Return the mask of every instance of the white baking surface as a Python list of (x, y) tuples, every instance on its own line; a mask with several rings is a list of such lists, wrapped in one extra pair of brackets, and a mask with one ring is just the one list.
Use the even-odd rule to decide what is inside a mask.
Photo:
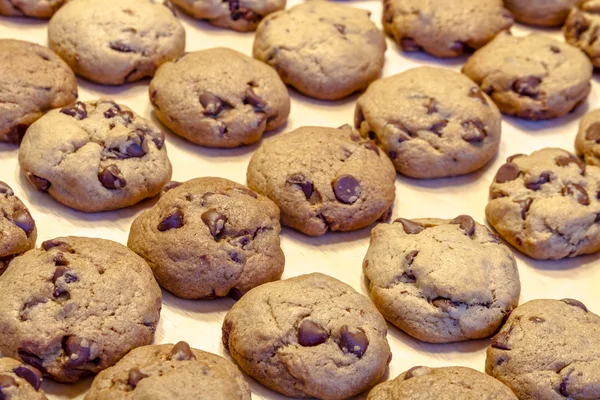
[[(565, 117), (547, 122), (528, 122), (504, 116), (502, 138), (498, 155), (483, 169), (467, 176), (432, 180), (413, 180), (398, 175), (393, 218), (439, 217), (451, 218), (461, 214), (470, 214), (479, 222), (485, 222), (484, 208), (488, 197), (488, 188), (497, 169), (510, 154), (527, 153), (543, 147), (554, 146), (572, 151), (579, 120), (587, 111), (598, 107), (600, 89), (598, 79), (595, 75), (592, 90), (587, 103)], [(130, 208), (111, 212), (88, 214), (69, 209), (55, 201), (47, 194), (35, 191), (19, 171), (16, 146), (0, 143), (0, 180), (6, 181), (29, 208), (38, 228), (38, 243), (57, 236), (74, 235), (105, 238), (126, 244), (130, 223), (144, 209), (153, 205), (155, 201), (149, 200)], [(350, 233), (329, 233), (319, 238), (311, 238), (284, 227), (281, 237), (286, 259), (284, 278), (317, 271), (331, 275), (351, 285), (363, 294), (368, 295), (362, 276), (362, 260), (368, 247), (370, 228)], [(597, 254), (559, 261), (536, 261), (516, 252), (522, 286), (521, 303), (536, 298), (575, 298), (583, 302), (593, 311), (600, 313), (600, 300), (596, 294), (600, 285), (600, 265)], [(198, 301), (181, 300), (163, 290), (163, 308), (155, 339), (155, 343), (174, 343), (183, 339), (194, 347), (230, 358), (221, 344), (221, 325), (223, 317), (234, 302), (229, 299)], [(414, 365), (439, 366), (461, 365), (484, 371), (485, 350), (490, 340), (481, 340), (458, 344), (434, 345), (419, 342), (390, 325), (388, 337), (394, 357), (384, 379), (392, 378)], [(201, 176), (218, 176), (244, 183), (247, 164), (257, 145), (234, 149), (213, 150), (194, 145), (168, 132), (167, 147), (173, 167), (173, 180), (182, 181)], [(264, 141), (271, 140), (277, 135), (304, 125), (317, 125), (335, 127), (352, 122), (356, 95), (340, 101), (330, 102), (312, 100), (290, 89), (292, 111), (287, 125), (275, 133), (266, 134)], [(251, 56), (253, 33), (241, 33), (213, 27), (207, 23), (194, 20), (179, 13), (187, 34), (187, 52), (224, 45)], [(80, 100), (92, 100), (102, 96), (111, 97), (156, 122), (147, 94), (148, 80), (119, 87), (103, 87), (78, 78)], [(430, 64), (459, 70), (467, 57), (443, 61), (421, 54), (403, 55), (389, 38), (383, 75), (389, 76), (419, 65)], [(47, 45), (46, 21), (0, 17), (0, 38), (15, 38)], [(91, 383), (91, 378), (74, 385), (58, 384), (46, 378), (43, 388), (51, 399), (81, 399)], [(381, 0), (353, 1), (353, 6), (371, 10), (373, 20), (380, 26)], [(280, 399), (284, 398), (248, 378), (255, 399)], [(513, 34), (523, 35), (532, 29), (516, 25)], [(558, 38), (562, 37), (557, 29), (543, 31)], [(288, 7), (297, 4), (300, 0), (288, 0)]]

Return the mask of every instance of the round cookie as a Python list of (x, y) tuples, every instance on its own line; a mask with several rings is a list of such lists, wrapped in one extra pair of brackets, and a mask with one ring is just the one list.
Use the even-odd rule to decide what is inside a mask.
[(538, 26), (545, 26), (550, 27), (557, 26), (561, 26), (567, 17), (571, 8), (578, 5), (583, 0), (504, 0), (505, 7), (512, 12), (516, 20), (523, 23)]
[(375, 140), (381, 149), (388, 154), (398, 172), (414, 178), (435, 178), (467, 174), (480, 168), (494, 156), (498, 149), (501, 132), (501, 114), (493, 102), (466, 76), (444, 68), (418, 67), (396, 75), (375, 81), (357, 101), (354, 122), (361, 135)]
[(268, 15), (258, 26), (253, 47), (254, 57), (274, 67), (285, 83), (289, 84), (305, 95), (318, 99), (329, 100), (340, 99), (365, 88), (380, 75), (383, 67), (386, 47), (384, 35), (370, 19), (370, 12), (344, 5), (325, 1), (307, 1), (289, 9)]
[(273, 69), (260, 62), (231, 49), (223, 48), (215, 48), (186, 54), (173, 62), (168, 62), (161, 66), (150, 83), (149, 94), (157, 116), (163, 123), (177, 134), (194, 143), (210, 147), (235, 147), (253, 143), (259, 140), (264, 132), (278, 128), (287, 121), (290, 110), (290, 98), (286, 87)]
[(371, 242), (363, 263), (363, 272), (368, 280), (372, 301), (387, 320), (415, 338), (430, 343), (447, 343), (482, 338), (494, 334), (502, 323), (503, 319), (518, 303), (520, 292), (520, 283), (516, 262), (510, 249), (501, 243), (486, 227), (475, 222), (470, 216), (462, 215), (450, 220), (428, 218), (410, 220), (399, 218), (391, 224), (379, 224), (371, 232)]
[(37, 231), (35, 223), (27, 208), (22, 202), (14, 193), (10, 186), (0, 180), (0, 275), (2, 275), (10, 262), (14, 257), (34, 248), (37, 236)]
[(187, 13), (197, 19), (204, 19), (216, 26), (244, 32), (249, 31), (254, 31), (262, 18), (271, 13), (285, 8), (286, 0), (237, 0), (233, 1), (211, 0), (173, 0), (173, 3), (180, 7)]
[(504, 239), (517, 249), (530, 257), (538, 259), (558, 259), (592, 253), (600, 250), (600, 200), (598, 196), (600, 192), (600, 167), (585, 165), (575, 156), (564, 150), (556, 148), (544, 148), (529, 155), (517, 154), (508, 158), (506, 163), (500, 167), (490, 187), (490, 199), (485, 210), (487, 220)]
[(407, 52), (424, 51), (434, 56), (443, 58), (456, 57), (479, 48), (486, 44), (502, 31), (510, 29), (513, 23), (513, 16), (503, 7), (502, 0), (454, 0), (450, 2), (443, 0), (384, 0), (384, 8), (382, 22), (385, 32), (397, 42), (402, 50)]
[(585, 400), (598, 398), (598, 383), (600, 379), (600, 317), (589, 311), (581, 302), (572, 299), (554, 300), (544, 299), (530, 301), (518, 307), (514, 310), (501, 330), (493, 339), (487, 350), (486, 373), (506, 384), (521, 400), (560, 400), (566, 398), (572, 400)]
[(563, 31), (566, 41), (570, 44), (579, 48), (585, 52), (595, 67), (600, 67), (600, 44), (597, 40), (597, 33), (600, 28), (600, 0), (586, 0), (577, 6), (572, 8), (563, 26)]
[(163, 63), (179, 56), (185, 49), (185, 31), (168, 0), (164, 2), (157, 0), (70, 0), (54, 14), (48, 25), (48, 33), (49, 47), (62, 57), (71, 67), (76, 74), (97, 83), (111, 85), (117, 85), (137, 81), (143, 78), (153, 76), (157, 68)]
[(281, 278), (285, 261), (278, 235), (280, 231), (279, 210), (272, 201), (251, 191), (244, 186), (222, 178), (205, 177), (190, 180), (164, 193), (155, 206), (141, 214), (132, 224), (127, 245), (149, 263), (159, 284), (177, 296), (188, 299), (202, 299), (229, 296), (237, 299), (253, 287)]
[(326, 275), (313, 273), (263, 285), (250, 291), (232, 307), (225, 317), (223, 324), (223, 344), (244, 371), (259, 382), (273, 390), (290, 397), (315, 397), (326, 400), (347, 399), (369, 388), (379, 380), (391, 359), (391, 352), (386, 338), (387, 328), (385, 321), (369, 300), (355, 291), (352, 287)]
[(600, 167), (600, 109), (596, 109), (588, 113), (581, 119), (577, 136), (575, 142), (575, 148), (578, 156), (580, 156), (584, 160), (586, 164), (592, 165)]
[(35, 368), (8, 357), (0, 358), (0, 399), (13, 400), (48, 400), (41, 388), (42, 380), (42, 374)]
[(43, 242), (41, 248), (31, 250), (13, 260), (0, 279), (2, 290), (2, 301), (0, 305), (0, 352), (7, 356), (20, 359), (56, 380), (63, 382), (73, 382), (107, 368), (115, 363), (133, 348), (149, 344), (158, 323), (161, 306), (161, 291), (145, 261), (123, 245), (108, 240), (77, 237), (63, 237)]
[(462, 72), (475, 81), (494, 101), (502, 113), (532, 120), (541, 120), (555, 118), (565, 115), (586, 99), (590, 91), (593, 66), (582, 51), (568, 44), (559, 41), (547, 35), (535, 33), (527, 36), (513, 36), (509, 34), (501, 34), (487, 45), (474, 53), (463, 67)]
[(68, 105), (77, 99), (77, 84), (75, 76), (66, 63), (48, 48), (29, 42), (10, 39), (0, 39), (0, 95), (0, 142), (20, 143), (28, 126), (43, 115), (47, 110)]
[(440, 400), (480, 400), (484, 399), (505, 400), (518, 400), (511, 390), (499, 381), (471, 368), (461, 367), (451, 367), (433, 368), (418, 366), (410, 369), (392, 380), (379, 384), (369, 393), (367, 400), (429, 400), (433, 399)]
[(0, 15), (13, 16), (23, 16), (44, 19), (48, 19), (64, 4), (66, 0), (0, 0)]
[(282, 224), (291, 227), (311, 236), (320, 236), (329, 231), (349, 231), (366, 227), (379, 219), (387, 216), (395, 197), (395, 170), (389, 158), (371, 141), (362, 141), (349, 125), (340, 128), (302, 127), (278, 137), (264, 144), (255, 152), (248, 165), (247, 176), (248, 187), (253, 190), (270, 198), (280, 207)]
[(192, 348), (185, 342), (180, 342), (175, 345), (168, 344), (144, 346), (132, 350), (115, 365), (99, 373), (83, 400), (165, 399), (177, 400), (200, 399), (210, 397), (211, 400), (251, 400), (251, 393), (249, 387), (240, 371), (232, 363), (217, 355)]
[(160, 193), (163, 185), (170, 180), (172, 170), (164, 143), (164, 134), (150, 121), (134, 113), (127, 107), (106, 99), (96, 101), (80, 102), (65, 108), (52, 110), (30, 127), (20, 147), (19, 162), (22, 171), (36, 189), (47, 192), (56, 200), (72, 208), (87, 212), (93, 212), (117, 209), (133, 205), (146, 198)]

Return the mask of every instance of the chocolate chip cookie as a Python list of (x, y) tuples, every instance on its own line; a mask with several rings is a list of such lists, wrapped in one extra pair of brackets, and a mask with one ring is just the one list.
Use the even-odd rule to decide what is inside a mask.
[(323, 235), (328, 231), (349, 231), (362, 228), (387, 215), (395, 197), (395, 170), (389, 158), (371, 141), (361, 140), (349, 125), (340, 128), (302, 127), (278, 137), (262, 145), (255, 153), (249, 163), (247, 173), (248, 186), (253, 190), (268, 197), (275, 202), (281, 211), (281, 220), (283, 224), (311, 236)]
[(0, 358), (0, 398), (8, 400), (48, 400), (41, 388), (42, 380), (42, 374), (36, 368), (22, 363), (12, 358)]
[(315, 397), (326, 400), (346, 399), (363, 391), (377, 382), (384, 372), (391, 358), (390, 349), (386, 339), (387, 329), (386, 322), (369, 300), (355, 291), (352, 287), (326, 275), (313, 273), (263, 285), (248, 292), (226, 315), (223, 324), (223, 344), (244, 371), (262, 384), (286, 396), (299, 397)]
[(515, 309), (501, 330), (493, 339), (487, 351), (486, 372), (506, 384), (520, 399), (529, 400), (561, 399), (584, 400), (598, 398), (598, 383), (600, 379), (600, 317), (587, 310), (586, 306), (580, 302), (572, 299), (554, 300), (532, 300)]
[(97, 83), (111, 85), (117, 85), (136, 81), (153, 75), (158, 66), (179, 56), (185, 50), (185, 30), (175, 15), (169, 1), (149, 0), (70, 0), (49, 21), (48, 31), (49, 47), (62, 57), (71, 67), (76, 74)]
[(0, 15), (15, 16), (23, 16), (44, 19), (48, 19), (64, 4), (66, 0), (0, 0)]
[(520, 281), (515, 259), (508, 247), (502, 244), (486, 227), (475, 222), (470, 216), (462, 215), (450, 220), (428, 218), (411, 220), (400, 218), (389, 224), (379, 224), (371, 232), (370, 245), (363, 263), (363, 271), (368, 280), (373, 302), (388, 321), (419, 340), (432, 343), (444, 343), (482, 338), (492, 335), (500, 326), (505, 315), (517, 306), (520, 292)]
[(592, 253), (600, 250), (600, 167), (583, 164), (576, 156), (564, 150), (556, 148), (545, 148), (534, 152), (529, 156), (521, 154), (511, 156), (499, 169), (490, 188), (490, 199), (485, 210), (488, 221), (503, 238), (520, 251), (529, 256), (538, 259), (558, 259)]
[(157, 204), (134, 220), (129, 235), (128, 246), (149, 263), (159, 284), (179, 297), (190, 299), (202, 299), (229, 296), (237, 299), (253, 287), (281, 278), (285, 261), (278, 235), (280, 231), (279, 210), (271, 200), (248, 189), (244, 186), (222, 178), (203, 177), (187, 181), (163, 194)]
[(600, 109), (597, 109), (586, 114), (580, 122), (579, 129), (575, 142), (575, 148), (578, 156), (582, 157), (586, 164), (593, 165), (600, 167)]
[(501, 132), (501, 115), (495, 104), (466, 76), (448, 69), (431, 67), (420, 67), (373, 82), (357, 102), (354, 120), (355, 126), (363, 136), (375, 140), (379, 147), (388, 154), (398, 172), (414, 178), (434, 178), (467, 174), (480, 168), (492, 158), (498, 149)]
[(456, 57), (479, 48), (494, 38), (499, 32), (510, 29), (513, 23), (513, 16), (503, 7), (502, 0), (454, 0), (450, 2), (443, 0), (383, 0), (384, 8), (382, 22), (385, 32), (397, 42), (402, 50), (407, 52), (424, 51), (436, 57)]
[(133, 349), (114, 366), (103, 371), (96, 377), (84, 400), (93, 400), (158, 399), (181, 400), (209, 398), (213, 400), (251, 400), (251, 393), (249, 387), (240, 371), (232, 363), (217, 355), (192, 348), (185, 341), (174, 344), (151, 345)]
[(65, 62), (49, 49), (40, 45), (24, 41), (9, 39), (0, 39), (0, 142), (20, 143), (29, 125), (41, 117), (43, 113), (51, 109), (68, 105), (77, 99), (77, 82), (74, 74)]
[(36, 225), (27, 208), (22, 202), (14, 193), (10, 186), (0, 180), (0, 276), (4, 271), (10, 262), (14, 257), (23, 253), (31, 249), (35, 246), (37, 235)]
[(582, 2), (576, 7), (572, 8), (563, 26), (563, 31), (566, 41), (570, 44), (579, 48), (584, 51), (595, 67), (600, 67), (600, 43), (598, 43), (598, 32), (600, 29), (600, 0), (587, 0)]
[(463, 400), (480, 400), (484, 399), (505, 400), (517, 400), (517, 398), (509, 388), (497, 380), (471, 368), (457, 367), (432, 368), (417, 366), (406, 371), (394, 379), (376, 386), (369, 394), (367, 400), (452, 400), (456, 399)]
[(223, 48), (214, 48), (187, 54), (175, 61), (165, 63), (157, 72), (149, 87), (150, 100), (159, 119), (177, 134), (194, 143), (210, 147), (235, 147), (253, 143), (259, 140), (264, 132), (278, 128), (287, 121), (290, 110), (290, 98), (286, 87), (273, 69), (260, 62), (231, 49)]
[(531, 120), (541, 120), (555, 118), (565, 115), (586, 99), (590, 91), (593, 66), (581, 50), (543, 34), (535, 33), (527, 36), (513, 36), (509, 34), (501, 34), (487, 45), (474, 53), (464, 66), (462, 72), (475, 81), (494, 101), (503, 113)]
[(254, 31), (259, 23), (266, 15), (285, 8), (286, 0), (263, 0), (259, 1), (253, 0), (173, 0), (173, 2), (194, 18), (206, 20), (210, 23), (217, 26), (243, 32), (248, 31)]
[(93, 212), (123, 208), (160, 193), (162, 186), (170, 179), (172, 170), (166, 151), (164, 134), (150, 121), (136, 114), (129, 108), (106, 98), (90, 102), (78, 102), (70, 106), (51, 111), (29, 128), (20, 148), (19, 161), (22, 171), (35, 188), (48, 193), (56, 200), (72, 208), (87, 212)]
[(253, 50), (254, 57), (274, 67), (285, 82), (307, 96), (325, 100), (334, 100), (342, 98), (365, 88), (380, 75), (383, 67), (386, 47), (384, 35), (370, 19), (370, 12), (344, 5), (325, 1), (307, 1), (284, 11), (280, 11), (269, 15), (257, 27)]
[(565, 20), (571, 8), (582, 2), (582, 0), (504, 0), (505, 7), (511, 11), (517, 21), (527, 24), (539, 26), (546, 26), (550, 27), (557, 26), (561, 26)]
[(96, 373), (111, 366), (133, 348), (149, 344), (158, 323), (161, 306), (161, 291), (145, 261), (123, 245), (108, 240), (77, 237), (62, 237), (43, 242), (41, 248), (31, 250), (13, 260), (0, 279), (2, 290), (2, 301), (0, 307), (0, 352), (29, 364), (56, 380), (63, 382), (74, 382), (85, 376)]

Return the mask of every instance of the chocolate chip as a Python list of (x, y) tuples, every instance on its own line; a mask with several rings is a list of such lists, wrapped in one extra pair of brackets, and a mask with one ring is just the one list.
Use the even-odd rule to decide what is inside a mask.
[(471, 87), (469, 90), (468, 96), (475, 99), (479, 100), (482, 104), (489, 106), (485, 97), (483, 93), (480, 88), (476, 87)]
[(0, 399), (3, 400), (8, 400), (8, 399), (7, 395), (3, 392), (3, 389), (7, 389), (11, 387), (16, 387), (17, 385), (16, 381), (15, 380), (12, 376), (8, 375), (0, 374)]
[(25, 365), (23, 365), (13, 369), (12, 372), (21, 378), (27, 381), (36, 391), (40, 389), (43, 380), (42, 375), (38, 370), (33, 367)]
[(369, 341), (365, 333), (361, 328), (357, 328), (355, 332), (351, 332), (348, 326), (344, 325), (341, 329), (339, 342), (338, 344), (342, 351), (353, 354), (360, 358), (363, 356), (367, 349), (369, 344)]
[(20, 317), (22, 321), (28, 320), (28, 314), (30, 309), (40, 304), (44, 304), (48, 302), (48, 299), (42, 296), (36, 295), (27, 300), (24, 304), (22, 309), (20, 313)]
[(199, 96), (199, 100), (204, 109), (204, 115), (210, 115), (214, 116), (220, 113), (223, 107), (223, 103), (221, 99), (215, 95), (211, 93), (207, 92), (202, 92)]
[(123, 41), (119, 40), (115, 40), (117, 41), (112, 41), (109, 43), (109, 47), (114, 50), (120, 52), (128, 53), (135, 52), (135, 50), (128, 44)]
[(340, 34), (345, 34), (346, 32), (346, 26), (342, 24), (336, 23), (333, 24), (333, 25), (337, 30)]
[(535, 98), (539, 93), (539, 86), (541, 82), (541, 79), (536, 77), (530, 76), (531, 77), (521, 78), (516, 80), (513, 84), (513, 91), (521, 95)]
[(532, 198), (527, 198), (527, 199), (520, 201), (518, 201), (518, 202), (521, 207), (521, 216), (524, 221), (526, 219), (526, 215), (529, 210), (533, 200)]
[(74, 272), (71, 269), (64, 265), (60, 265), (56, 268), (52, 281), (55, 285), (57, 281), (57, 280), (61, 278), (63, 278), (64, 282), (68, 284), (79, 281), (78, 280), (78, 279)]
[(448, 313), (454, 310), (458, 307), (459, 303), (455, 302), (450, 299), (442, 297), (438, 297), (432, 300), (432, 304), (436, 307), (440, 309), (444, 312)]
[(73, 336), (69, 336), (66, 340), (63, 345), (64, 350), (68, 358), (67, 365), (71, 367), (80, 366), (84, 364), (90, 360), (91, 352), (89, 342), (88, 340), (80, 338)]
[(585, 206), (589, 206), (590, 202), (588, 194), (586, 190), (580, 184), (570, 183), (563, 187), (561, 192), (563, 196), (570, 196), (574, 198), (580, 204)]
[(545, 322), (545, 319), (535, 316), (533, 316), (529, 318), (529, 321), (531, 321), (535, 323), (541, 323)]
[(561, 51), (557, 46), (553, 45), (551, 45), (550, 48), (551, 51), (556, 54), (560, 53)]
[(135, 389), (139, 382), (143, 379), (149, 376), (141, 372), (139, 368), (133, 368), (129, 371), (128, 376), (128, 381), (129, 387), (130, 385), (132, 389)]
[(588, 140), (592, 140), (596, 142), (596, 143), (600, 143), (600, 122), (596, 122), (591, 125), (587, 130), (585, 135), (585, 139)]
[(577, 300), (573, 299), (566, 298), (566, 299), (559, 300), (571, 306), (580, 308), (581, 309), (586, 312), (588, 311), (587, 307), (581, 302)]
[(303, 192), (307, 200), (311, 198), (314, 188), (312, 182), (302, 174), (295, 174), (286, 179), (286, 184), (290, 185), (294, 185), (300, 188)]
[(193, 352), (188, 343), (184, 341), (180, 341), (173, 347), (169, 355), (170, 360), (184, 361), (191, 360), (195, 360), (196, 358)]
[(229, 251), (228, 254), (230, 259), (235, 262), (238, 263), (242, 263), (243, 261), (243, 260), (237, 252), (233, 251)]
[(261, 17), (254, 11), (250, 9), (244, 7), (240, 7), (240, 3), (239, 0), (229, 0), (229, 5), (230, 13), (232, 20), (236, 21), (240, 19), (244, 19), (252, 23), (255, 23), (259, 21)]
[(14, 195), (14, 193), (10, 186), (4, 182), (0, 181), (0, 194), (4, 194), (8, 197), (9, 197)]
[(571, 394), (568, 393), (567, 386), (569, 378), (569, 376), (565, 376), (567, 377), (564, 377), (559, 386), (559, 393), (566, 398), (571, 398)]
[(439, 136), (443, 135), (442, 134), (442, 130), (448, 125), (448, 121), (447, 120), (443, 120), (436, 123), (429, 128), (430, 131), (433, 132)]
[(394, 220), (394, 224), (398, 222), (402, 224), (405, 233), (410, 234), (417, 234), (421, 232), (424, 228), (423, 226), (417, 223), (407, 219), (401, 218), (397, 218), (399, 219)]
[(181, 186), (182, 183), (180, 182), (174, 181), (170, 181), (163, 186), (162, 191), (164, 193), (165, 193), (177, 187)]
[(417, 370), (423, 368), (422, 366), (416, 366), (409, 369), (409, 370), (405, 372), (404, 376), (404, 380), (407, 380), (412, 378), (415, 376), (414, 373)]
[(540, 174), (540, 176), (534, 181), (526, 182), (525, 185), (528, 189), (536, 191), (540, 189), (542, 185), (548, 183), (551, 179), (551, 175), (552, 175), (550, 171), (545, 171)]
[(112, 164), (100, 169), (98, 174), (98, 178), (100, 182), (105, 188), (110, 189), (120, 189), (125, 187), (127, 183), (125, 179), (122, 175), (120, 169), (116, 165)]
[(342, 175), (344, 176), (337, 177), (332, 183), (334, 193), (337, 200), (345, 204), (352, 204), (356, 202), (359, 198), (361, 194), (361, 190), (360, 183), (356, 178), (350, 175)]
[(146, 153), (141, 146), (135, 143), (131, 143), (131, 144), (127, 146), (126, 151), (129, 156), (134, 157), (143, 157)]
[(173, 211), (167, 216), (158, 224), (157, 229), (162, 232), (173, 229), (177, 229), (184, 226), (184, 215), (181, 209), (178, 208)]
[(15, 212), (12, 217), (12, 222), (26, 233), (27, 237), (31, 235), (35, 228), (35, 223), (33, 219), (27, 209), (20, 209)]
[(41, 246), (43, 249), (47, 251), (53, 248), (58, 248), (59, 250), (72, 252), (71, 247), (68, 243), (54, 239), (50, 239), (52, 240), (43, 241)]
[(566, 167), (573, 163), (576, 164), (579, 168), (582, 175), (585, 170), (585, 165), (580, 159), (575, 156), (571, 154), (567, 155), (569, 156), (560, 156), (555, 159), (556, 165), (563, 167)]
[(21, 361), (22, 361), (34, 367), (40, 371), (42, 372), (46, 372), (46, 370), (43, 365), (43, 359), (38, 356), (24, 349), (20, 348), (18, 351), (18, 355)]
[(86, 118), (87, 116), (86, 104), (79, 101), (77, 101), (74, 105), (67, 107), (61, 109), (60, 112), (75, 118), (77, 120), (81, 120)]
[(259, 97), (254, 91), (252, 87), (247, 87), (245, 91), (245, 101), (244, 99), (245, 104), (249, 104), (251, 105), (256, 109), (264, 109), (266, 106), (264, 100)]
[(483, 141), (487, 135), (487, 130), (482, 122), (478, 120), (469, 120), (467, 121), (463, 121), (461, 125), (464, 130), (462, 135), (462, 139), (470, 143), (477, 143)]
[(298, 331), (298, 341), (301, 346), (308, 347), (316, 346), (321, 344), (325, 342), (329, 337), (328, 332), (320, 325), (314, 322), (308, 320), (304, 320), (300, 325)]
[(243, 296), (242, 292), (237, 288), (233, 287), (235, 288), (231, 288), (228, 293), (227, 296), (237, 301), (238, 300)]
[(467, 236), (472, 237), (475, 231), (475, 223), (472, 217), (471, 217), (467, 215), (460, 215), (450, 221), (450, 224), (459, 224), (460, 228), (464, 231)]
[(495, 181), (498, 183), (503, 183), (514, 180), (518, 177), (520, 173), (520, 169), (516, 164), (511, 162), (507, 162), (500, 167), (495, 177)]
[(51, 185), (51, 183), (46, 179), (33, 174), (29, 172), (26, 175), (28, 179), (37, 190), (42, 191), (47, 191)]
[(216, 241), (219, 236), (224, 230), (225, 224), (228, 220), (226, 216), (216, 210), (212, 209), (205, 212), (200, 216), (202, 220), (209, 229), (211, 235)]
[(58, 300), (65, 301), (69, 300), (71, 297), (70, 293), (67, 288), (63, 285), (57, 285), (54, 290), (52, 294), (54, 298)]
[(401, 38), (399, 44), (402, 50), (408, 52), (414, 52), (422, 50), (422, 47), (413, 39), (409, 37), (403, 37), (405, 38)]
[(505, 331), (502, 331), (492, 338), (491, 343), (491, 347), (504, 350), (511, 350), (513, 345), (509, 345), (508, 341), (509, 339), (509, 333)]

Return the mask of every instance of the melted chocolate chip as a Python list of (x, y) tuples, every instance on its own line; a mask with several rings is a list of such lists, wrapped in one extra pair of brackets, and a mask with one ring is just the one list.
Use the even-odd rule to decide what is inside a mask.
[(421, 232), (424, 228), (423, 226), (417, 223), (407, 219), (401, 218), (399, 218), (394, 221), (394, 224), (398, 222), (402, 224), (405, 233), (410, 234), (417, 234)]
[(64, 350), (68, 358), (67, 365), (71, 367), (80, 366), (90, 361), (91, 351), (88, 341), (84, 339), (73, 336), (69, 336), (66, 340), (63, 345)]
[(580, 159), (575, 156), (571, 154), (567, 155), (569, 156), (560, 156), (555, 159), (555, 162), (557, 166), (566, 167), (570, 165), (571, 164), (576, 164), (579, 168), (582, 174), (585, 170), (585, 165)]
[(157, 229), (162, 232), (173, 229), (181, 228), (184, 224), (184, 215), (181, 209), (175, 209), (158, 224)]
[(539, 86), (541, 82), (541, 79), (536, 77), (530, 76), (531, 77), (521, 78), (516, 80), (513, 84), (513, 91), (521, 95), (534, 98), (539, 95)]
[(411, 267), (415, 259), (419, 253), (419, 251), (417, 250), (413, 250), (408, 253), (405, 256), (406, 267), (409, 268)]
[(140, 145), (135, 143), (131, 143), (131, 144), (127, 146), (126, 150), (127, 154), (131, 157), (143, 157), (146, 153)]
[(588, 140), (592, 140), (596, 142), (596, 143), (600, 143), (600, 122), (596, 122), (591, 125), (587, 130), (585, 135), (585, 139)]
[(18, 350), (18, 355), (21, 360), (25, 363), (29, 364), (37, 369), (42, 372), (46, 372), (46, 370), (43, 365), (43, 360), (38, 356), (22, 348)]
[(55, 299), (62, 301), (66, 301), (70, 299), (71, 297), (70, 293), (67, 288), (63, 285), (57, 285), (54, 289), (53, 293), (52, 294)]
[(561, 192), (563, 196), (568, 196), (572, 197), (580, 204), (586, 206), (590, 206), (590, 200), (587, 191), (581, 185), (574, 183), (570, 183), (563, 187)]
[(58, 252), (54, 255), (53, 260), (55, 266), (65, 266), (69, 265), (69, 262), (66, 258), (65, 254), (62, 252)]
[(545, 171), (540, 174), (540, 176), (536, 179), (538, 180), (527, 182), (525, 185), (528, 189), (536, 191), (540, 189), (542, 185), (547, 183), (551, 181), (551, 175), (552, 175), (550, 171)]
[(302, 174), (295, 174), (286, 179), (286, 184), (290, 185), (294, 185), (300, 188), (303, 192), (307, 201), (312, 196), (314, 188), (312, 182)]
[(215, 116), (220, 113), (223, 107), (223, 103), (221, 99), (215, 95), (211, 93), (207, 92), (202, 92), (199, 96), (199, 100), (204, 109), (204, 114), (207, 115)]
[(308, 347), (316, 346), (321, 344), (325, 342), (329, 337), (328, 332), (320, 325), (314, 322), (308, 320), (304, 320), (300, 325), (298, 331), (298, 341), (301, 346)]
[(40, 191), (46, 191), (50, 188), (51, 184), (47, 179), (38, 176), (28, 172), (27, 175), (28, 180), (29, 180), (36, 189)]
[(351, 332), (348, 326), (344, 325), (341, 329), (340, 336), (338, 344), (342, 351), (353, 354), (360, 358), (363, 356), (367, 349), (369, 344), (369, 341), (365, 333), (361, 328), (357, 328), (354, 332)]
[(463, 121), (461, 125), (465, 132), (462, 135), (462, 139), (470, 143), (477, 143), (483, 141), (487, 136), (487, 130), (482, 122), (478, 120), (471, 120), (467, 121)]
[(165, 193), (177, 187), (181, 186), (182, 183), (180, 182), (174, 181), (170, 181), (163, 186), (162, 191), (164, 193)]
[(73, 105), (61, 109), (60, 112), (75, 118), (77, 120), (81, 120), (86, 118), (87, 116), (86, 104), (79, 101)]
[(120, 170), (114, 163), (100, 169), (98, 174), (98, 178), (100, 182), (105, 188), (109, 189), (113, 189), (117, 190), (125, 187), (127, 183), (125, 179), (122, 175)]
[(68, 243), (54, 239), (44, 241), (41, 246), (43, 249), (47, 251), (53, 248), (57, 248), (60, 250), (65, 251), (72, 252), (71, 247)]
[(9, 185), (4, 182), (0, 181), (0, 194), (3, 194), (9, 197), (14, 195), (14, 192)]
[(52, 281), (55, 285), (57, 281), (57, 280), (61, 278), (63, 278), (64, 282), (68, 284), (79, 281), (78, 280), (78, 278), (75, 274), (71, 269), (64, 265), (60, 265), (56, 268)]
[(500, 167), (495, 177), (495, 181), (498, 183), (503, 183), (514, 180), (518, 177), (520, 173), (520, 169), (516, 164), (511, 162), (507, 162)]
[(442, 134), (442, 130), (448, 125), (448, 121), (447, 120), (443, 120), (436, 123), (429, 128), (430, 131), (433, 132), (439, 136), (443, 135)]
[(139, 382), (143, 379), (149, 376), (141, 372), (139, 368), (133, 368), (129, 371), (128, 376), (128, 382), (129, 386), (133, 389), (135, 389)]
[(135, 52), (135, 50), (129, 44), (124, 42), (125, 41), (117, 40), (116, 41), (112, 41), (109, 43), (109, 47), (114, 50), (119, 52), (128, 53)]
[(566, 298), (566, 299), (559, 300), (571, 306), (579, 308), (586, 312), (588, 311), (587, 307), (581, 302), (577, 300), (573, 299)]
[(40, 389), (43, 380), (42, 375), (38, 370), (33, 367), (25, 365), (23, 365), (13, 369), (12, 372), (21, 378), (27, 381), (36, 391)]
[(528, 212), (533, 201), (533, 199), (531, 198), (527, 198), (526, 200), (518, 201), (518, 202), (521, 207), (521, 216), (524, 221), (526, 218), (527, 212)]
[(352, 204), (356, 202), (360, 197), (362, 191), (360, 186), (360, 182), (354, 177), (350, 175), (342, 175), (344, 176), (337, 177), (332, 183), (334, 193), (337, 200), (345, 204)]
[(26, 233), (27, 236), (29, 237), (35, 228), (35, 223), (33, 219), (27, 209), (20, 209), (15, 212), (12, 217), (12, 222)]
[(469, 91), (468, 96), (475, 99), (479, 100), (483, 105), (489, 106), (485, 97), (483, 93), (480, 88), (476, 87), (473, 87), (469, 89)]
[(475, 223), (472, 217), (471, 217), (467, 215), (460, 215), (450, 221), (450, 224), (459, 224), (460, 228), (464, 231), (467, 236), (472, 237), (475, 231)]
[(196, 358), (193, 352), (188, 343), (184, 341), (180, 341), (173, 347), (169, 355), (170, 360), (184, 361), (191, 360), (195, 360)]
[(244, 99), (245, 104), (249, 104), (253, 106), (256, 110), (261, 110), (265, 108), (266, 106), (264, 100), (259, 97), (254, 91), (252, 87), (247, 87), (245, 91), (245, 101)]
[(211, 236), (216, 240), (223, 231), (226, 223), (228, 219), (225, 215), (213, 209), (205, 212), (200, 216), (202, 220), (209, 229)]

